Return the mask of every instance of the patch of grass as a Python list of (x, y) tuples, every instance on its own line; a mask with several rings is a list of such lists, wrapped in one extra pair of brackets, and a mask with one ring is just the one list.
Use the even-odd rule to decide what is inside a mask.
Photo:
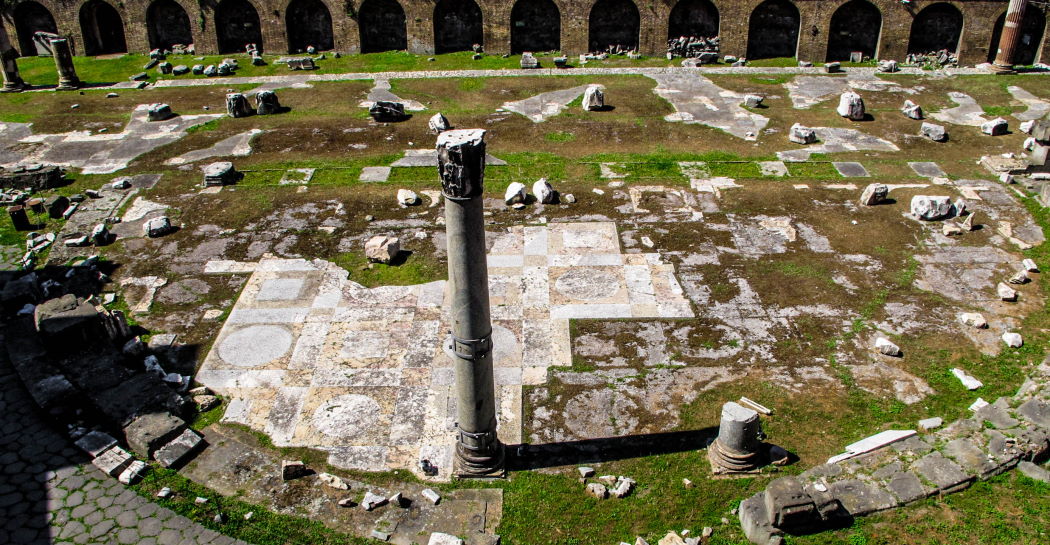
[(1009, 116), (1014, 112), (1014, 108), (1010, 106), (998, 105), (985, 105), (981, 107), (987, 116), (998, 117), (1005, 117)]
[[(131, 487), (136, 493), (205, 527), (231, 537), (260, 545), (366, 545), (369, 540), (334, 531), (319, 522), (303, 517), (274, 513), (262, 507), (233, 498), (223, 496), (205, 487), (188, 480), (172, 470), (154, 467), (141, 482)], [(156, 498), (156, 493), (166, 486), (174, 492), (171, 497), (163, 499)], [(225, 522), (215, 522), (214, 517), (220, 513), (226, 516)], [(201, 504), (194, 503), (197, 497), (207, 498), (208, 502)], [(253, 513), (250, 519), (244, 519), (247, 513)]]
[(565, 131), (558, 131), (554, 132), (549, 132), (544, 135), (544, 139), (550, 142), (570, 142), (575, 140), (575, 134), (571, 132)]
[(220, 397), (221, 404), (210, 410), (202, 413), (199, 412), (195, 414), (193, 419), (189, 422), (189, 426), (196, 430), (202, 430), (213, 424), (219, 422), (222, 418), (227, 407), (225, 400)]
[(840, 178), (841, 176), (830, 162), (818, 162), (813, 160), (805, 162), (790, 162), (784, 163), (787, 165), (790, 177), (797, 178), (823, 179), (830, 178)]
[(209, 121), (202, 124), (192, 126), (186, 129), (186, 134), (191, 134), (203, 132), (211, 132), (216, 130), (219, 126), (221, 119), (214, 119)]
[(355, 252), (346, 252), (335, 256), (333, 261), (338, 265), (349, 271), (351, 280), (367, 287), (388, 286), (401, 286), (421, 284), (447, 278), (447, 271), (432, 256), (421, 253), (414, 253), (402, 258), (401, 263), (388, 265), (379, 263), (369, 263), (363, 254)]

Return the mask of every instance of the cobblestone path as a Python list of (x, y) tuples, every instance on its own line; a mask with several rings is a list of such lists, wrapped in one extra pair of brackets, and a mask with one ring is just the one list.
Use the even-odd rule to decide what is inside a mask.
[(23, 545), (45, 545), (54, 543), (147, 545), (246, 544), (203, 527), (138, 495), (114, 479), (105, 475), (89, 463), (89, 459), (64, 436), (50, 427), (26, 391), (4, 354), (0, 356), (0, 544)]

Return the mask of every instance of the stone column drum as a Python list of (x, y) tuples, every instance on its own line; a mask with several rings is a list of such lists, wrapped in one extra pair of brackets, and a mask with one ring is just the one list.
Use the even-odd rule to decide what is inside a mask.
[(451, 337), (447, 344), (453, 358), (457, 397), (458, 436), (454, 466), (454, 470), (459, 477), (501, 477), (504, 473), (504, 447), (497, 438), (492, 353), (492, 339), (482, 195), (483, 189), (486, 148), (484, 138), (486, 131), (478, 129), (444, 131), (437, 139), (438, 165), (445, 202), (449, 278)]
[(722, 408), (718, 437), (708, 448), (708, 456), (712, 466), (712, 472), (717, 474), (753, 472), (764, 464), (760, 454), (761, 442), (764, 438), (758, 413), (735, 402), (726, 402)]
[(1022, 23), (1027, 0), (1010, 0), (998, 46), (997, 54), (992, 66), (993, 70), (1000, 73), (1013, 72), (1013, 63), (1015, 51), (1020, 34), (1020, 27)]
[(81, 86), (81, 82), (77, 75), (74, 67), (71, 47), (67, 39), (61, 38), (50, 40), (58, 74), (58, 90), (75, 90)]
[(25, 86), (24, 82), (20, 76), (16, 60), (17, 53), (12, 47), (5, 29), (0, 24), (0, 67), (3, 79), (3, 85), (0, 92), (17, 92), (23, 90)]

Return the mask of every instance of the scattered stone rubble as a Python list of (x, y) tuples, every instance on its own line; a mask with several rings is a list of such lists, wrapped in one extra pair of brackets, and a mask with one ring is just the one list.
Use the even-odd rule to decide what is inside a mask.
[(719, 36), (707, 37), (682, 36), (667, 41), (667, 59), (680, 58), (700, 58), (706, 53), (705, 59), (710, 59), (713, 53), (713, 59), (706, 62), (715, 62), (718, 58), (720, 47), (720, 40)]
[(936, 494), (944, 495), (965, 489), (977, 480), (984, 480), (1020, 465), (1031, 472), (1029, 462), (1050, 453), (1050, 360), (1045, 360), (1012, 397), (1003, 397), (990, 404), (975, 403), (973, 416), (958, 420), (935, 432), (941, 423), (933, 419), (924, 420), (919, 426), (930, 433), (895, 432), (884, 440), (869, 439), (874, 448), (846, 458), (836, 457), (797, 476), (781, 477), (771, 482), (765, 490), (744, 501), (739, 508), (739, 518), (745, 534), (752, 543), (763, 545), (781, 542), (781, 535), (816, 531), (834, 526), (850, 519), (898, 507)]

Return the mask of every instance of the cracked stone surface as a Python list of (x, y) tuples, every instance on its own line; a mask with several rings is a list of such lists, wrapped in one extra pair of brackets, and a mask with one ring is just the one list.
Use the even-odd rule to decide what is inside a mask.
[(720, 129), (739, 138), (754, 141), (769, 122), (768, 118), (745, 109), (740, 105), (745, 94), (728, 90), (718, 86), (707, 78), (696, 74), (654, 74), (648, 76), (659, 83), (653, 91), (659, 96), (665, 99), (675, 108), (676, 112), (665, 117), (666, 121), (700, 124)]
[(859, 131), (855, 129), (842, 128), (814, 127), (819, 143), (797, 149), (777, 152), (777, 157), (784, 161), (807, 161), (813, 153), (832, 153), (863, 150), (888, 151), (899, 151), (898, 147), (891, 142)]
[(85, 174), (103, 174), (112, 173), (127, 167), (129, 163), (137, 157), (162, 146), (173, 143), (185, 136), (187, 129), (224, 116), (223, 114), (179, 115), (162, 122), (147, 122), (148, 105), (142, 104), (133, 109), (130, 120), (122, 132), (92, 134), (86, 130), (57, 134), (31, 134), (29, 124), (0, 122), (3, 127), (0, 135), (11, 135), (16, 138), (4, 139), (6, 149), (18, 145), (20, 150), (18, 154), (6, 153), (0, 157), (0, 161), (9, 161), (0, 166), (10, 166), (38, 163), (46, 163), (78, 168)]
[(797, 76), (783, 85), (788, 91), (793, 107), (797, 109), (808, 109), (844, 92), (850, 89), (876, 92), (885, 91), (915, 93), (913, 89), (903, 88), (896, 82), (881, 79), (870, 73), (851, 73), (845, 76)]
[(144, 544), (148, 543), (187, 544), (221, 543), (248, 545), (244, 542), (221, 536), (140, 496), (92, 466), (87, 456), (43, 419), (4, 354), (0, 358), (0, 404), (3, 423), (0, 427), (0, 442), (5, 446), (0, 461), (9, 470), (0, 473), (0, 543), (39, 545), (54, 543), (113, 543)]
[[(448, 480), (454, 437), (455, 401), (451, 361), (441, 348), (442, 332), (448, 331), (444, 281), (414, 286), (390, 286), (368, 289), (348, 280), (346, 271), (324, 261), (265, 259), (254, 265), (253, 272), (196, 378), (232, 400), (224, 418), (266, 432), (277, 446), (308, 446), (329, 451), (329, 462), (339, 467), (367, 470), (408, 469), (418, 473), (418, 459), (428, 458), (440, 468), (438, 479)], [(657, 254), (622, 254), (614, 223), (598, 222), (512, 228), (488, 235), (492, 243), (489, 260), (497, 405), (501, 440), (509, 444), (521, 443), (522, 386), (544, 383), (549, 366), (570, 366), (569, 320), (577, 318), (654, 318), (693, 317), (693, 312), (673, 271)]]
[(232, 136), (217, 142), (210, 147), (191, 151), (164, 161), (169, 165), (181, 165), (194, 162), (213, 157), (240, 157), (250, 155), (252, 150), (251, 145), (252, 139), (265, 131), (258, 129), (251, 130)]
[(1012, 114), (1013, 117), (1021, 121), (1026, 121), (1039, 119), (1045, 117), (1050, 111), (1050, 102), (1041, 99), (1021, 87), (1015, 86), (1008, 86), (1007, 91), (1017, 100), (1028, 106), (1026, 111)]
[(522, 115), (536, 123), (540, 123), (551, 117), (558, 115), (567, 108), (569, 104), (584, 93), (589, 85), (582, 85), (566, 89), (547, 92), (518, 101), (506, 102), (502, 105), (503, 109)]
[(360, 107), (369, 108), (376, 102), (383, 101), (398, 102), (403, 104), (406, 111), (422, 111), (426, 109), (424, 105), (417, 101), (413, 100), (403, 99), (391, 92), (391, 86), (388, 80), (382, 79), (375, 79), (374, 86), (367, 96), (366, 100), (361, 102)]
[(959, 125), (977, 126), (978, 127), (989, 120), (985, 115), (983, 108), (977, 103), (975, 99), (964, 93), (952, 91), (948, 93), (949, 98), (958, 105), (955, 107), (951, 108), (929, 113), (929, 117), (944, 122)]

